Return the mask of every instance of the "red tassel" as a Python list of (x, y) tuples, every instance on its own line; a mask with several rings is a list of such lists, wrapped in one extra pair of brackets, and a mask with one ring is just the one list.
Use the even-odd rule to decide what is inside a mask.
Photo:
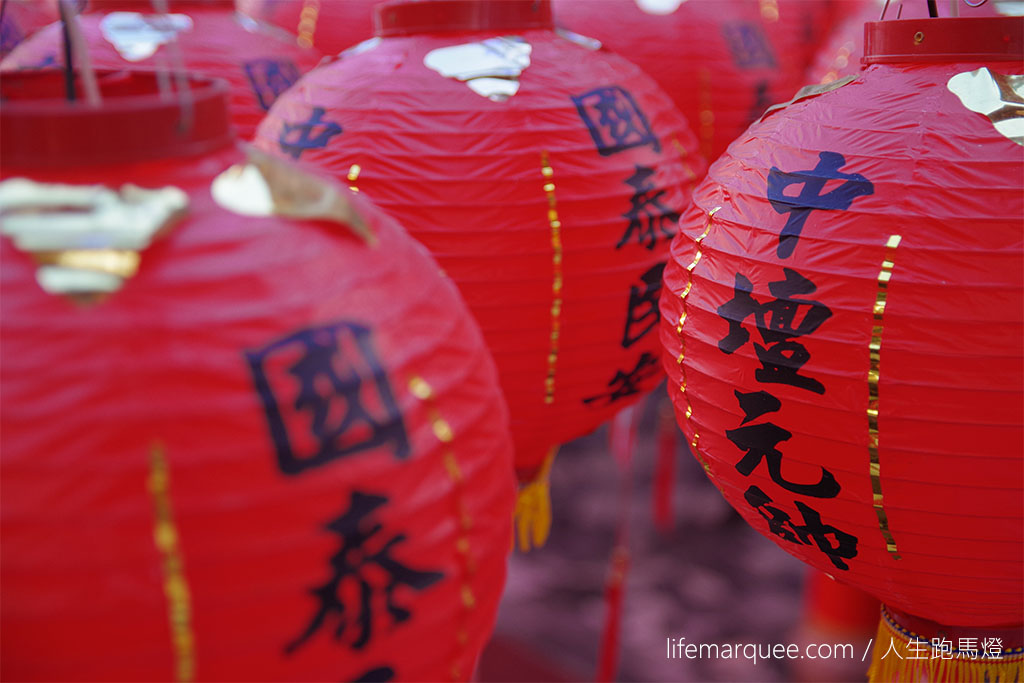
[(652, 503), (654, 524), (660, 533), (669, 533), (673, 527), (673, 496), (675, 477), (675, 463), (678, 429), (675, 422), (670, 401), (662, 397), (658, 405), (657, 450), (658, 454), (654, 473)]
[(618, 670), (620, 649), (619, 645), (625, 589), (625, 583), (629, 565), (629, 551), (625, 545), (617, 545), (613, 550), (609, 575), (605, 590), (606, 620), (601, 642), (596, 682), (605, 683), (614, 680)]
[(637, 411), (631, 406), (619, 412), (611, 422), (609, 428), (609, 447), (621, 470), (617, 527), (615, 545), (612, 552), (605, 592), (606, 612), (606, 621), (600, 645), (596, 681), (603, 682), (614, 680), (619, 667), (620, 637), (626, 579), (629, 561), (629, 525), (631, 514), (633, 475), (632, 462), (636, 444), (637, 422)]

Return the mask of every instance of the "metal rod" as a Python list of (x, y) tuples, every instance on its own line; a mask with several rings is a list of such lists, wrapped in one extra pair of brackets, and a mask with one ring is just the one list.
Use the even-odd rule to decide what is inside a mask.
[(62, 39), (64, 63), (64, 79), (66, 96), (69, 101), (76, 101), (76, 96), (73, 65), (73, 54), (68, 26), (69, 19), (67, 8), (63, 2), (58, 2), (58, 10), (60, 18), (62, 31)]

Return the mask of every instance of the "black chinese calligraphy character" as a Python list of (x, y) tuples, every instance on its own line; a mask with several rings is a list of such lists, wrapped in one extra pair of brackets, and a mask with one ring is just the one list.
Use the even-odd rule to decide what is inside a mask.
[(658, 306), (658, 300), (661, 289), (662, 276), (666, 263), (660, 261), (639, 277), (644, 284), (642, 288), (631, 285), (630, 290), (628, 308), (621, 345), (624, 349), (631, 346), (655, 328), (660, 318)]
[(667, 193), (664, 189), (656, 191), (652, 178), (655, 172), (653, 168), (637, 165), (635, 173), (625, 181), (635, 190), (631, 198), (631, 208), (621, 215), (629, 220), (627, 229), (615, 248), (619, 249), (629, 242), (635, 232), (638, 244), (645, 245), (647, 249), (653, 250), (660, 236), (670, 241), (675, 234), (673, 228), (678, 222), (680, 217), (678, 213), (669, 209), (662, 204), (662, 197)]
[(726, 431), (726, 436), (736, 447), (745, 452), (743, 457), (735, 466), (738, 472), (748, 477), (758, 465), (764, 460), (771, 478), (776, 484), (796, 494), (822, 498), (832, 498), (839, 494), (840, 486), (833, 475), (823, 467), (820, 480), (814, 484), (801, 484), (788, 481), (781, 472), (783, 453), (777, 449), (778, 444), (791, 438), (793, 433), (770, 422), (747, 425)]
[[(763, 367), (755, 371), (755, 379), (765, 383), (783, 383), (823, 395), (825, 389), (819, 380), (798, 373), (811, 357), (804, 346), (793, 339), (814, 333), (832, 314), (831, 310), (819, 301), (798, 297), (816, 292), (816, 285), (793, 269), (784, 268), (784, 280), (769, 283), (769, 292), (777, 297), (764, 305), (752, 296), (753, 285), (744, 275), (736, 273), (733, 298), (717, 308), (718, 315), (729, 323), (729, 333), (717, 343), (721, 351), (728, 354), (735, 352), (749, 340), (750, 336), (743, 324), (747, 317), (753, 316), (765, 346), (755, 343), (754, 348)], [(803, 306), (807, 309), (798, 323), (797, 317)]]
[(757, 25), (746, 22), (728, 22), (721, 25), (722, 34), (728, 46), (734, 62), (739, 69), (748, 69), (760, 67), (776, 68), (776, 61), (772, 49), (763, 32)]
[[(793, 253), (805, 223), (811, 212), (815, 210), (847, 210), (857, 197), (874, 194), (874, 185), (862, 175), (841, 173), (838, 169), (847, 162), (842, 154), (824, 151), (819, 153), (819, 161), (814, 169), (791, 172), (785, 172), (773, 166), (769, 173), (767, 181), (767, 198), (776, 212), (789, 215), (780, 235), (777, 251), (778, 258), (787, 258)], [(803, 186), (797, 196), (791, 197), (784, 194), (785, 188), (798, 183)], [(821, 194), (829, 180), (844, 180), (839, 186), (829, 192)]]
[(367, 671), (351, 682), (354, 683), (386, 683), (394, 679), (395, 671), (389, 666), (381, 666)]
[(617, 370), (615, 375), (607, 385), (611, 389), (608, 393), (583, 399), (583, 403), (589, 404), (604, 399), (607, 405), (627, 397), (642, 392), (641, 385), (650, 379), (660, 374), (660, 368), (656, 357), (645, 351), (638, 360), (634, 369), (628, 372)]
[(744, 418), (741, 424), (745, 424), (769, 412), (775, 412), (781, 409), (781, 401), (770, 393), (763, 391), (750, 392), (746, 393), (734, 390), (734, 394), (736, 397), (741, 409), (744, 413)]
[(279, 139), (279, 145), (282, 151), (287, 153), (297, 160), (303, 152), (309, 149), (325, 147), (332, 137), (342, 133), (342, 128), (338, 123), (322, 120), (326, 110), (322, 107), (313, 107), (310, 117), (307, 121), (300, 123), (283, 122)]
[[(385, 539), (382, 525), (372, 519), (376, 510), (388, 502), (386, 497), (353, 492), (347, 510), (324, 527), (341, 539), (341, 547), (329, 560), (332, 575), (328, 581), (310, 591), (319, 603), (318, 609), (301, 635), (286, 645), (285, 654), (291, 654), (324, 626), (329, 616), (334, 619), (333, 638), (339, 641), (349, 632), (348, 646), (357, 650), (363, 649), (374, 636), (374, 618), (381, 615), (374, 609), (382, 592), (386, 609), (395, 625), (407, 621), (411, 616), (410, 610), (397, 604), (395, 593), (400, 586), (419, 592), (442, 580), (442, 572), (414, 570), (393, 557), (396, 548), (407, 539), (404, 534), (395, 534)], [(350, 589), (344, 595), (358, 595), (358, 604), (346, 604), (343, 598), (346, 583)]]
[(277, 98), (297, 81), (300, 76), (298, 69), (292, 61), (284, 59), (259, 58), (244, 62), (243, 67), (250, 84), (260, 106), (264, 111), (268, 110)]
[(374, 350), (369, 329), (354, 323), (338, 323), (305, 329), (274, 342), (260, 350), (246, 352), (255, 385), (262, 401), (275, 447), (279, 469), (285, 474), (292, 475), (362, 451), (386, 446), (400, 460), (409, 456), (410, 447), (402, 417), (386, 374)]
[(606, 86), (589, 91), (581, 95), (572, 97), (581, 118), (587, 127), (599, 153), (603, 156), (609, 156), (630, 148), (650, 145), (656, 152), (660, 152), (661, 146), (651, 129), (646, 117), (627, 90), (618, 86)]
[[(812, 541), (830, 560), (837, 569), (848, 570), (850, 566), (842, 560), (852, 559), (857, 556), (858, 538), (833, 526), (824, 524), (819, 513), (812, 508), (798, 501), (793, 502), (803, 517), (804, 525), (797, 525), (787, 512), (769, 504), (773, 500), (756, 486), (750, 486), (744, 494), (745, 501), (758, 512), (768, 523), (770, 532), (792, 543), (810, 545)], [(828, 537), (834, 538), (834, 544)]]

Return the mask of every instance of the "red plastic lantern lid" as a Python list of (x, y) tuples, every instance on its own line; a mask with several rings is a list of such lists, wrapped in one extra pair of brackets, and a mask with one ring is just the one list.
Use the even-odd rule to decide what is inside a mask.
[[(89, 0), (86, 10), (92, 12), (134, 11), (150, 13), (156, 12), (154, 6), (150, 0)], [(233, 9), (235, 2), (231, 0), (167, 0), (168, 12), (178, 12), (190, 9)]]
[(64, 72), (49, 71), (5, 73), (0, 85), (0, 145), (5, 165), (31, 168), (124, 163), (204, 154), (231, 144), (233, 139), (227, 107), (227, 85), (222, 81), (196, 76), (188, 76), (188, 90), (183, 98), (178, 92), (169, 97), (160, 94), (155, 73), (129, 71), (97, 72), (97, 78), (103, 104), (94, 108), (83, 101), (81, 84), (76, 82), (77, 100), (71, 103), (65, 97)]
[(974, 18), (930, 18), (869, 22), (865, 24), (865, 39), (864, 64), (910, 62), (985, 61), (1021, 61), (1024, 57), (1024, 17), (978, 17)]
[(379, 5), (375, 8), (375, 34), (383, 37), (402, 36), (441, 31), (471, 31), (486, 30), (503, 31), (553, 28), (550, 0), (503, 0), (499, 2), (482, 2), (478, 0), (393, 0)]

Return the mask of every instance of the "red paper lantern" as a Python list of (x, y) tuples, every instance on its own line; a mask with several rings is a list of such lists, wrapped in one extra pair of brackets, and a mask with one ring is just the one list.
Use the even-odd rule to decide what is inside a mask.
[(238, 10), (259, 20), (278, 26), (297, 36), (298, 45), (312, 47), (325, 54), (335, 54), (373, 36), (372, 7), (381, 0), (236, 0)]
[[(749, 522), (800, 559), (879, 598), (891, 609), (921, 619), (904, 627), (921, 635), (925, 619), (954, 628), (1006, 627), (1002, 651), (1016, 659), (974, 661), (1019, 669), (1024, 600), (1024, 450), (1024, 353), (1024, 299), (1022, 235), (1024, 204), (1021, 118), (1004, 120), (1021, 88), (1020, 59), (1024, 45), (1024, 19), (922, 19), (868, 24), (867, 67), (855, 81), (772, 112), (749, 129), (711, 169), (684, 218), (665, 273), (661, 334), (677, 418), (712, 481)], [(896, 631), (880, 630), (879, 657)], [(1001, 90), (1008, 107), (998, 112)], [(966, 674), (948, 665), (953, 678)]]
[(309, 73), (274, 106), (259, 131), (257, 145), (326, 169), (363, 191), (395, 217), (432, 252), (466, 298), (497, 361), (502, 387), (509, 403), (520, 479), (544, 481), (549, 448), (592, 430), (659, 382), (656, 297), (668, 240), (694, 180), (705, 172), (692, 133), (664, 93), (635, 67), (615, 56), (592, 51), (553, 32), (547, 1), (466, 2), (451, 0), (433, 2), (392, 2), (378, 6), (380, 44)]
[(787, 100), (802, 86), (809, 55), (802, 3), (788, 2), (781, 6), (776, 0), (554, 0), (555, 19), (561, 27), (598, 39), (605, 47), (625, 57), (652, 76), (671, 97), (698, 134), (701, 151), (709, 161), (718, 157), (769, 105)]
[(2, 532), (2, 675), (4, 679), (179, 680), (443, 680), (467, 678), (492, 627), (505, 573), (513, 502), (512, 449), (493, 362), (454, 285), (438, 275), (438, 265), (390, 219), (360, 197), (272, 158), (231, 145), (223, 83), (191, 79), (191, 129), (183, 133), (180, 103), (158, 97), (155, 75), (121, 72), (100, 77), (105, 103), (98, 109), (63, 105), (61, 74), (52, 72), (4, 76), (0, 134), (4, 180), (0, 185), (3, 316), (0, 320)]
[[(184, 69), (227, 80), (230, 86), (232, 122), (242, 138), (249, 139), (254, 135), (256, 127), (274, 100), (304, 73), (316, 66), (321, 58), (319, 52), (298, 46), (288, 34), (233, 11), (233, 3), (220, 0), (169, 0), (170, 15), (152, 14), (152, 4), (147, 0), (93, 0), (89, 8), (97, 10), (77, 18), (94, 67), (104, 69), (131, 67), (135, 69)], [(63, 65), (61, 24), (53, 24), (40, 31), (13, 51), (0, 66), (5, 70)], [(179, 45), (181, 64), (174, 48)]]

